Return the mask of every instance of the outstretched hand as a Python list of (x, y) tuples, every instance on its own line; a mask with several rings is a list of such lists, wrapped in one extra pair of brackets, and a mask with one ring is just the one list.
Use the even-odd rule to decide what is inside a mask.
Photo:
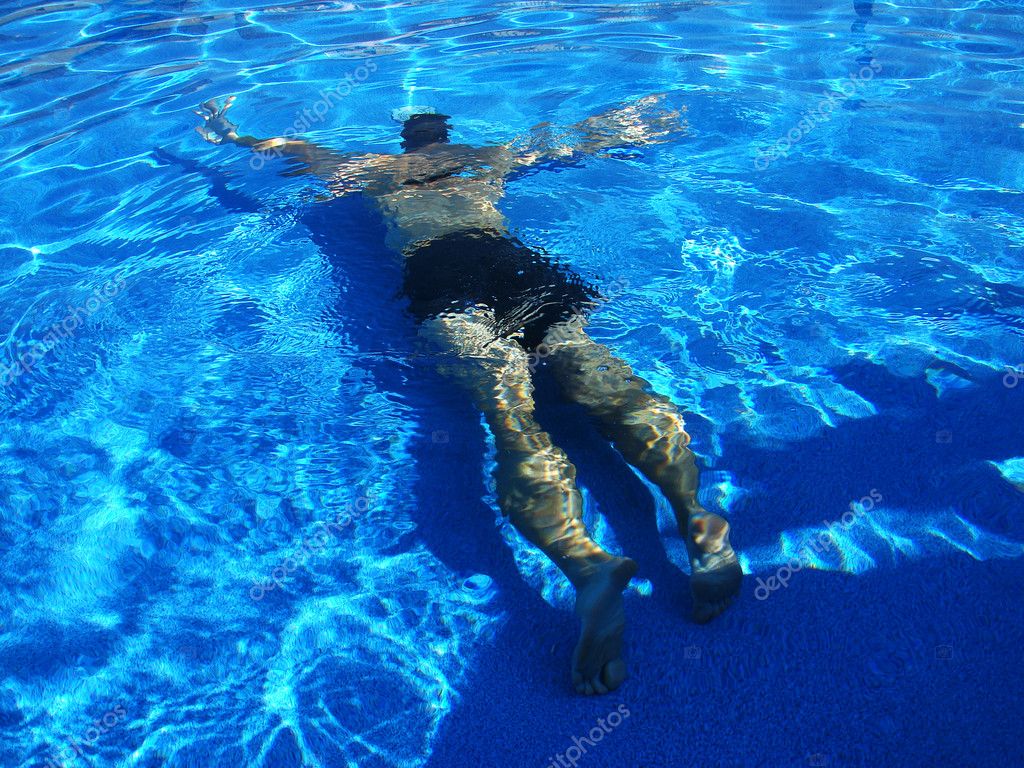
[(218, 144), (237, 136), (238, 126), (227, 119), (225, 114), (234, 102), (236, 97), (228, 96), (221, 107), (214, 98), (204, 103), (198, 109), (193, 112), (203, 118), (204, 124), (196, 127), (195, 130), (208, 142)]
[(660, 106), (665, 94), (652, 94), (632, 101), (566, 127), (559, 127), (546, 123), (535, 126), (527, 136), (519, 137), (505, 146), (515, 153), (515, 164), (529, 166), (545, 160), (570, 157), (577, 153), (594, 154), (622, 146), (642, 146), (665, 142), (686, 131), (688, 126), (684, 116), (685, 108), (671, 110)]
[(665, 94), (653, 94), (635, 100), (624, 105), (584, 120), (579, 126), (589, 133), (607, 140), (618, 141), (629, 145), (640, 146), (657, 143), (664, 141), (671, 135), (686, 129), (686, 122), (683, 114), (685, 107), (680, 110), (670, 110), (659, 107)]

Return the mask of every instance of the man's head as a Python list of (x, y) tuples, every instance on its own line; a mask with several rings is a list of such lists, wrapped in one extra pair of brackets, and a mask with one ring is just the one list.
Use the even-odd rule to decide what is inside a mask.
[(449, 142), (448, 132), (451, 127), (446, 123), (450, 116), (434, 113), (418, 113), (410, 116), (404, 121), (401, 133), (403, 140), (402, 147), (405, 152), (412, 152), (432, 144)]

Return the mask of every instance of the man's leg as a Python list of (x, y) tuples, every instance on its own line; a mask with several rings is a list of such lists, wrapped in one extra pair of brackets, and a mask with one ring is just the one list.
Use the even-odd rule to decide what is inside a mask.
[(582, 622), (581, 635), (573, 655), (572, 682), (579, 693), (605, 693), (618, 687), (625, 677), (625, 666), (621, 658), (624, 618), (622, 592), (637, 569), (632, 559), (612, 556), (592, 540), (581, 519), (582, 499), (575, 483), (575, 468), (535, 421), (531, 379), (526, 354), (519, 345), (507, 339), (495, 338), (485, 317), (461, 314), (425, 321), (420, 333), (454, 355), (441, 369), (459, 380), (466, 388), (494, 435), (497, 448), (497, 492), (502, 513), (508, 516), (516, 529), (559, 567), (576, 589), (576, 612)]
[(742, 572), (728, 538), (729, 525), (723, 518), (702, 508), (697, 499), (699, 473), (680, 412), (668, 398), (652, 393), (648, 382), (637, 376), (625, 362), (615, 357), (608, 348), (593, 341), (585, 332), (579, 320), (571, 320), (553, 327), (545, 337), (546, 353), (558, 381), (569, 398), (585, 406), (624, 457), (660, 488), (672, 506), (680, 533), (686, 541), (690, 562), (695, 621), (703, 623), (722, 612), (739, 589)]

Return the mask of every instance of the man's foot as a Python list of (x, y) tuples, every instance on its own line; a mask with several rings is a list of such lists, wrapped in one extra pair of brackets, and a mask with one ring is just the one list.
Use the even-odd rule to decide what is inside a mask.
[(687, 542), (691, 566), (691, 589), (693, 600), (693, 620), (698, 623), (706, 623), (724, 611), (739, 591), (742, 579), (742, 569), (728, 539), (729, 523), (719, 515), (703, 512), (689, 517)]
[(626, 666), (621, 658), (622, 640), (625, 624), (622, 593), (637, 570), (636, 562), (627, 558), (617, 558), (603, 565), (586, 583), (578, 588), (575, 609), (582, 623), (580, 639), (573, 653), (572, 670), (573, 683), (577, 692), (585, 695), (602, 694), (617, 689), (626, 677)]

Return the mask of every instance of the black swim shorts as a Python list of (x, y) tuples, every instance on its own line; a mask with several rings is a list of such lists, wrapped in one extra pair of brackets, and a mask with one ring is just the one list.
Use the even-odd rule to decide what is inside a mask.
[(410, 301), (410, 312), (420, 320), (481, 305), (494, 311), (497, 335), (512, 337), (522, 330), (522, 337), (516, 338), (528, 352), (538, 347), (551, 326), (595, 307), (600, 296), (596, 289), (563, 265), (530, 249), (510, 235), (481, 229), (470, 229), (447, 234), (420, 244), (405, 259), (404, 292)]

